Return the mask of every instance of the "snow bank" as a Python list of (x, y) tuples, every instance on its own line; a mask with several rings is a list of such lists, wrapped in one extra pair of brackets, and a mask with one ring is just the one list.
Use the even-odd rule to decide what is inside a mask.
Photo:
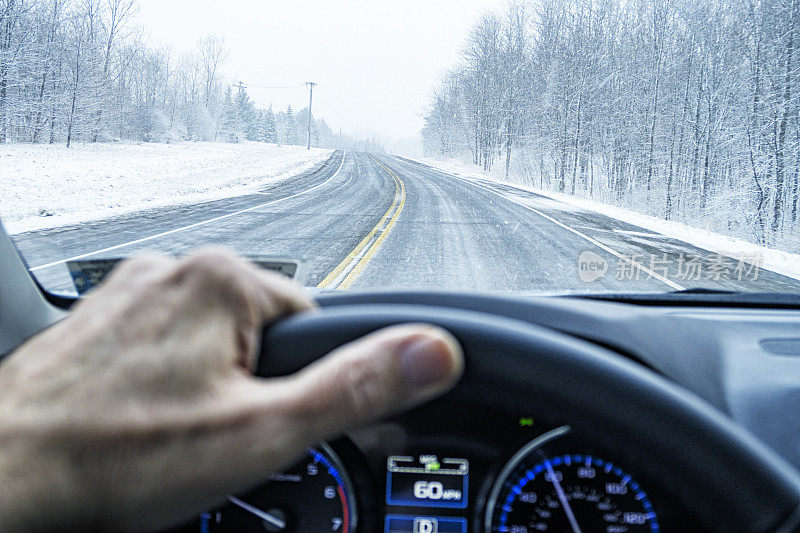
[(14, 233), (104, 218), (143, 209), (223, 198), (247, 193), (306, 171), (327, 159), (333, 151), (321, 149), (308, 150), (299, 146), (279, 146), (262, 143), (227, 144), (223, 143), (182, 143), (172, 144), (128, 143), (75, 144), (69, 149), (62, 145), (0, 144), (0, 216), (8, 231)]
[(463, 178), (489, 179), (502, 182), (517, 188), (545, 196), (583, 210), (591, 210), (627, 223), (683, 241), (716, 254), (729, 254), (734, 252), (746, 257), (761, 256), (761, 268), (800, 280), (800, 255), (758, 245), (745, 240), (689, 226), (683, 223), (661, 219), (622, 208), (587, 199), (579, 198), (566, 194), (522, 185), (501, 179), (470, 164), (457, 160), (442, 161), (428, 158), (417, 161)]

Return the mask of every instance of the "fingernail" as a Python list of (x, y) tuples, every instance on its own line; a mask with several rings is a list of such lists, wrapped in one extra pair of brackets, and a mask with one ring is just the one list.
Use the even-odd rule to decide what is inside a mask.
[(454, 372), (454, 368), (451, 351), (446, 342), (437, 338), (422, 338), (411, 342), (400, 349), (401, 367), (405, 381), (414, 386), (427, 386), (448, 380)]

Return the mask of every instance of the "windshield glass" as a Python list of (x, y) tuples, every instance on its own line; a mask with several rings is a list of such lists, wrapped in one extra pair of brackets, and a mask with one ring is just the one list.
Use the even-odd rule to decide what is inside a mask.
[(313, 287), (328, 289), (419, 288), (551, 292), (661, 292), (697, 288), (750, 292), (800, 294), (800, 3), (793, 0), (570, 0), (324, 1), (0, 0), (0, 218), (35, 276), (47, 291), (80, 294), (98, 282), (118, 259), (153, 252), (181, 255), (201, 246), (225, 246)]

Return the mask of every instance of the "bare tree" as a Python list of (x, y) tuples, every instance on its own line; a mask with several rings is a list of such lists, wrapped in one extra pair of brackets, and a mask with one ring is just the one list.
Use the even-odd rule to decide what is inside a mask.
[(206, 106), (210, 108), (213, 100), (213, 96), (219, 82), (220, 72), (222, 66), (226, 60), (228, 55), (228, 50), (223, 37), (215, 35), (208, 35), (202, 39), (199, 45), (200, 55), (204, 76), (204, 101)]
[[(115, 45), (121, 33), (135, 13), (135, 0), (105, 0), (105, 25), (106, 35), (103, 56), (103, 63), (99, 98), (103, 97), (110, 83), (110, 67)], [(96, 143), (102, 126), (103, 106), (98, 106), (96, 113), (95, 122), (91, 138), (92, 142)]]
[[(468, 155), (474, 163), (490, 170), (494, 158), (502, 152), (506, 161), (504, 177), (606, 201), (658, 216), (700, 224), (764, 243), (780, 244), (800, 251), (798, 216), (800, 200), (800, 95), (797, 51), (799, 0), (632, 0), (532, 0), (509, 4), (500, 15), (489, 15), (477, 23), (468, 39), (461, 62), (448, 77), (456, 82), (456, 90), (438, 90), (422, 135), (428, 154)], [(530, 14), (526, 25), (514, 25), (521, 9)], [(463, 124), (450, 118), (464, 116)]]

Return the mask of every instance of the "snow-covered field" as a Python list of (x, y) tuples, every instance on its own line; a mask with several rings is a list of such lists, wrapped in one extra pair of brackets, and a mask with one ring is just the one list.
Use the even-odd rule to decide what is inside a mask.
[(139, 143), (100, 143), (75, 145), (70, 148), (60, 145), (0, 144), (0, 217), (10, 234), (118, 215), (142, 209), (228, 197), (246, 193), (270, 183), (289, 178), (312, 168), (328, 158), (333, 151), (324, 149), (307, 150), (299, 146), (279, 146), (262, 143), (229, 144), (225, 143), (181, 143), (173, 144)]
[[(566, 194), (525, 186), (512, 182), (507, 182), (511, 185), (557, 200), (584, 210), (591, 210), (640, 227), (686, 242), (714, 253), (725, 254), (736, 254), (747, 257), (761, 257), (760, 267), (800, 280), (800, 255), (758, 245), (739, 238), (724, 235), (678, 222), (661, 219), (618, 207), (587, 199), (579, 198)], [(491, 179), (497, 181), (504, 181), (495, 175), (485, 172), (471, 164), (453, 159), (444, 161), (435, 159), (425, 158), (418, 161), (463, 178)]]

